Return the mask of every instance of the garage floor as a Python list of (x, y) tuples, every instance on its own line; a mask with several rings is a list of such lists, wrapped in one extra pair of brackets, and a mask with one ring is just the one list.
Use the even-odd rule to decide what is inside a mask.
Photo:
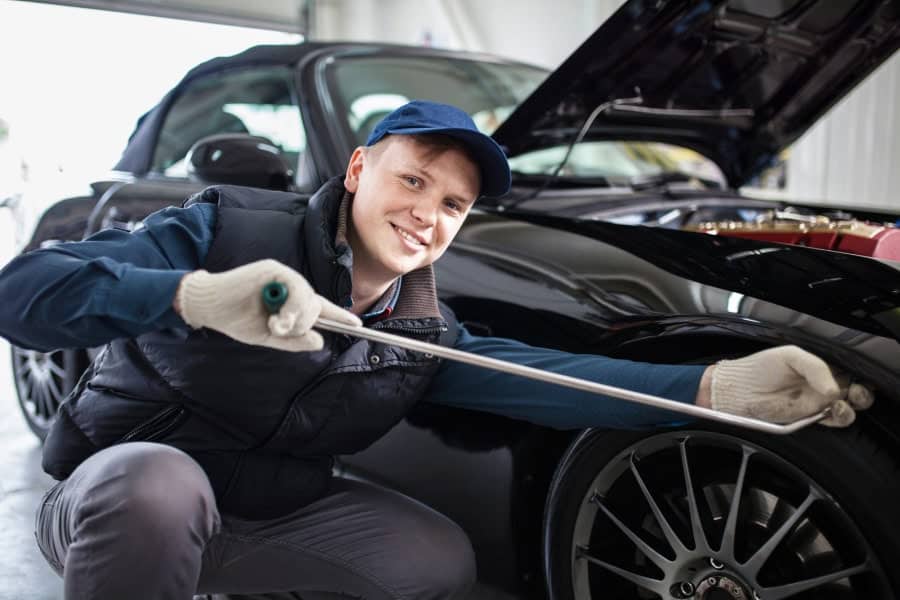
[(0, 551), (0, 600), (57, 600), (62, 598), (62, 582), (46, 564), (38, 550), (33, 537), (33, 524), (34, 510), (42, 494), (51, 485), (52, 479), (40, 469), (40, 448), (36, 438), (25, 425), (16, 402), (11, 378), (9, 348), (4, 341), (0, 353), (0, 439), (2, 443), (0, 454)]
[[(13, 386), (10, 365), (9, 345), (0, 337), (0, 452), (0, 554), (0, 600), (60, 600), (62, 596), (62, 581), (46, 564), (38, 550), (33, 537), (34, 510), (43, 493), (49, 488), (53, 480), (40, 469), (40, 447), (36, 438), (27, 427), (20, 413)], [(8, 210), (0, 210), (0, 265), (5, 264), (13, 252), (13, 229), (11, 216)]]

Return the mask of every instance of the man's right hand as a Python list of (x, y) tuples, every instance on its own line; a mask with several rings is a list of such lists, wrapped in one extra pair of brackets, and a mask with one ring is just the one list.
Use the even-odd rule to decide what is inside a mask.
[(855, 421), (857, 411), (869, 408), (874, 400), (873, 392), (861, 384), (844, 381), (845, 377), (836, 377), (827, 363), (817, 356), (796, 346), (777, 346), (734, 360), (724, 360), (709, 368), (704, 375), (696, 404), (728, 413), (756, 418), (775, 423), (789, 423), (829, 408), (831, 413), (819, 423), (833, 427), (847, 427)]
[[(358, 327), (362, 323), (355, 315), (335, 305), (315, 292), (304, 277), (289, 267), (271, 259), (264, 259), (223, 272), (213, 274), (203, 270), (194, 271), (183, 277), (175, 296), (174, 308), (192, 328), (205, 327), (216, 330), (240, 342), (296, 352), (322, 349), (324, 339), (311, 328), (319, 316)], [(262, 300), (262, 288), (272, 281), (284, 284), (288, 290), (287, 300), (277, 314), (269, 315)]]

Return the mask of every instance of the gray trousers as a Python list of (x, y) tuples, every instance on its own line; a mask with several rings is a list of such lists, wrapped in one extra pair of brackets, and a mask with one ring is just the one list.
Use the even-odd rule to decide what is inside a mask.
[(80, 465), (68, 479), (49, 489), (36, 513), (36, 536), (40, 549), (52, 567), (63, 577), (66, 600), (190, 600), (194, 594), (227, 594), (231, 598), (253, 596), (263, 598), (364, 598), (368, 600), (442, 599), (463, 595), (475, 578), (474, 554), (466, 535), (456, 524), (427, 506), (394, 491), (358, 481), (335, 479), (329, 495), (284, 517), (266, 521), (247, 521), (220, 514), (208, 479), (197, 463), (180, 450), (160, 444), (135, 442), (103, 449)]

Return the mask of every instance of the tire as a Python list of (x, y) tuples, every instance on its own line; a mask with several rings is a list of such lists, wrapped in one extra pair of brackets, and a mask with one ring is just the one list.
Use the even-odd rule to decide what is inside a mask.
[(88, 357), (86, 351), (69, 349), (45, 353), (11, 346), (13, 377), (20, 408), (28, 426), (42, 442), (45, 439), (56, 417), (59, 406), (73, 388), (88, 365)]
[[(894, 600), (900, 597), (900, 577), (893, 565), (900, 554), (900, 473), (896, 457), (880, 447), (859, 425), (843, 431), (814, 426), (788, 436), (772, 436), (717, 426), (696, 425), (683, 429), (643, 431), (587, 430), (574, 441), (563, 458), (550, 488), (544, 519), (543, 556), (550, 600), (689, 598), (696, 600), (768, 600), (788, 597), (798, 600)], [(735, 488), (740, 488), (738, 510), (731, 512)]]

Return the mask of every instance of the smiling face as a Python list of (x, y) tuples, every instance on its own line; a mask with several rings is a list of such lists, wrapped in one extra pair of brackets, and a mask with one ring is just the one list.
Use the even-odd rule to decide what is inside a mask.
[(344, 182), (347, 190), (354, 194), (348, 238), (354, 253), (354, 287), (361, 279), (370, 285), (386, 285), (397, 277), (432, 263), (442, 255), (453, 239), (478, 196), (480, 185), (478, 168), (461, 149), (451, 146), (447, 148), (431, 147), (408, 135), (392, 135), (372, 147), (356, 149), (350, 160)]

